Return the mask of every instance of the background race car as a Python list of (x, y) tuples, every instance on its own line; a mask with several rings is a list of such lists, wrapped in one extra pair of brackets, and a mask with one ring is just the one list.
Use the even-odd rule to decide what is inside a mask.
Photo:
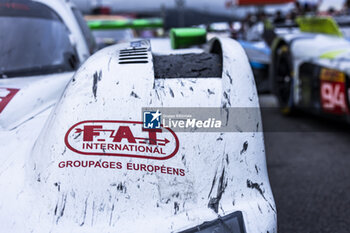
[(274, 91), (278, 98), (281, 109), (284, 113), (289, 113), (297, 108), (319, 114), (331, 115), (340, 118), (348, 118), (349, 114), (349, 95), (348, 78), (350, 63), (349, 57), (350, 43), (347, 38), (344, 38), (342, 32), (332, 18), (321, 17), (319, 18), (299, 18), (300, 32), (281, 36), (275, 40), (273, 48), (271, 72), (271, 79), (273, 82)]

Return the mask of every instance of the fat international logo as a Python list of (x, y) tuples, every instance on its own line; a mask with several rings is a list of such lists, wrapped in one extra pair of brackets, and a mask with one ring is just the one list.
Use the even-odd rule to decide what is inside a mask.
[[(171, 129), (166, 127), (156, 128), (142, 128), (144, 122), (130, 121), (98, 120), (89, 120), (77, 123), (68, 130), (65, 136), (65, 143), (68, 148), (74, 152), (85, 155), (110, 156), (115, 156), (141, 158), (149, 159), (162, 160), (168, 159), (174, 156), (177, 152), (179, 148), (179, 140), (176, 134)], [(157, 126), (155, 121), (151, 119), (152, 127)]]
[(146, 129), (160, 129), (161, 127), (161, 111), (160, 113), (158, 109), (157, 111), (144, 111), (143, 114), (143, 128)]

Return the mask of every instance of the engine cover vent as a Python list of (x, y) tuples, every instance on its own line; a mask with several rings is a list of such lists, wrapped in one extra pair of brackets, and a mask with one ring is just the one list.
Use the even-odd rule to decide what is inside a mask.
[(126, 49), (120, 50), (119, 55), (119, 64), (135, 64), (148, 63), (148, 49), (146, 48), (132, 48), (130, 49)]

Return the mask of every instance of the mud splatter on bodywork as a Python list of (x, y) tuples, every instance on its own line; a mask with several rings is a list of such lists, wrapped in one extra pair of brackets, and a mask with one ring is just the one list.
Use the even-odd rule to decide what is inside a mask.
[(240, 152), (241, 155), (247, 151), (248, 147), (248, 143), (246, 140), (243, 145), (243, 147), (241, 151)]
[[(224, 193), (227, 186), (227, 181), (225, 178), (225, 168), (223, 168), (221, 175), (218, 179), (217, 193), (215, 197), (211, 197), (208, 204), (208, 208), (212, 209), (213, 210), (217, 213), (218, 213), (219, 204), (223, 193)], [(215, 180), (217, 179), (215, 173), (215, 178), (214, 178), (211, 190), (208, 196), (210, 196), (214, 185), (215, 185)]]
[(268, 201), (264, 195), (264, 192), (261, 187), (264, 184), (262, 183), (260, 184), (252, 182), (252, 181), (248, 179), (247, 182), (247, 187), (253, 189), (257, 190), (266, 202), (268, 202), (269, 205), (272, 210), (276, 213), (276, 211), (273, 205)]
[(96, 71), (93, 76), (93, 82), (92, 91), (95, 98), (96, 100), (97, 95), (97, 91), (98, 83), (101, 79), (102, 75), (102, 71), (101, 70), (98, 72)]

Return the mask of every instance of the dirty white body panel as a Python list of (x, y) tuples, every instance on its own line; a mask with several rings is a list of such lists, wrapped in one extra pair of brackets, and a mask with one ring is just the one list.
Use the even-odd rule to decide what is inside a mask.
[[(178, 152), (172, 157), (165, 160), (138, 158), (127, 156), (108, 156), (86, 155), (74, 151), (65, 144), (66, 135), (72, 126), (83, 121), (141, 121), (141, 107), (236, 107), (259, 108), (258, 98), (253, 77), (247, 58), (239, 44), (229, 39), (220, 39), (223, 53), (223, 65), (222, 78), (188, 78), (154, 79), (151, 49), (147, 40), (141, 43), (147, 50), (148, 64), (118, 64), (120, 50), (130, 48), (129, 43), (112, 46), (101, 51), (87, 60), (75, 75), (49, 119), (31, 151), (29, 147), (20, 149), (13, 160), (7, 161), (8, 167), (0, 171), (0, 189), (9, 191), (0, 195), (0, 223), (7, 232), (177, 232), (237, 211), (242, 211), (246, 232), (277, 232), (276, 221), (276, 210), (268, 178), (260, 113), (249, 115), (250, 123), (257, 127), (255, 132), (229, 132), (223, 133), (207, 132), (175, 133), (178, 141), (170, 140), (169, 145), (178, 145)], [(183, 169), (186, 175), (172, 175), (159, 172), (150, 172), (129, 170), (125, 167), (127, 163), (172, 167)], [(109, 169), (101, 167), (71, 167), (59, 168), (60, 161), (81, 161), (120, 162), (123, 166), (119, 169)], [(73, 134), (67, 138), (72, 143), (80, 143), (83, 135)], [(217, 203), (217, 209), (208, 207)], [(17, 167), (21, 173), (14, 172)], [(213, 94), (208, 95), (208, 88)]]
[(29, 77), (0, 79), (0, 86), (1, 90), (5, 90), (9, 88), (18, 90), (18, 91), (5, 107), (3, 111), (0, 114), (0, 129), (7, 130), (11, 130), (41, 112), (53, 106), (61, 96), (67, 84), (74, 74), (73, 72), (68, 72), (66, 73)]

